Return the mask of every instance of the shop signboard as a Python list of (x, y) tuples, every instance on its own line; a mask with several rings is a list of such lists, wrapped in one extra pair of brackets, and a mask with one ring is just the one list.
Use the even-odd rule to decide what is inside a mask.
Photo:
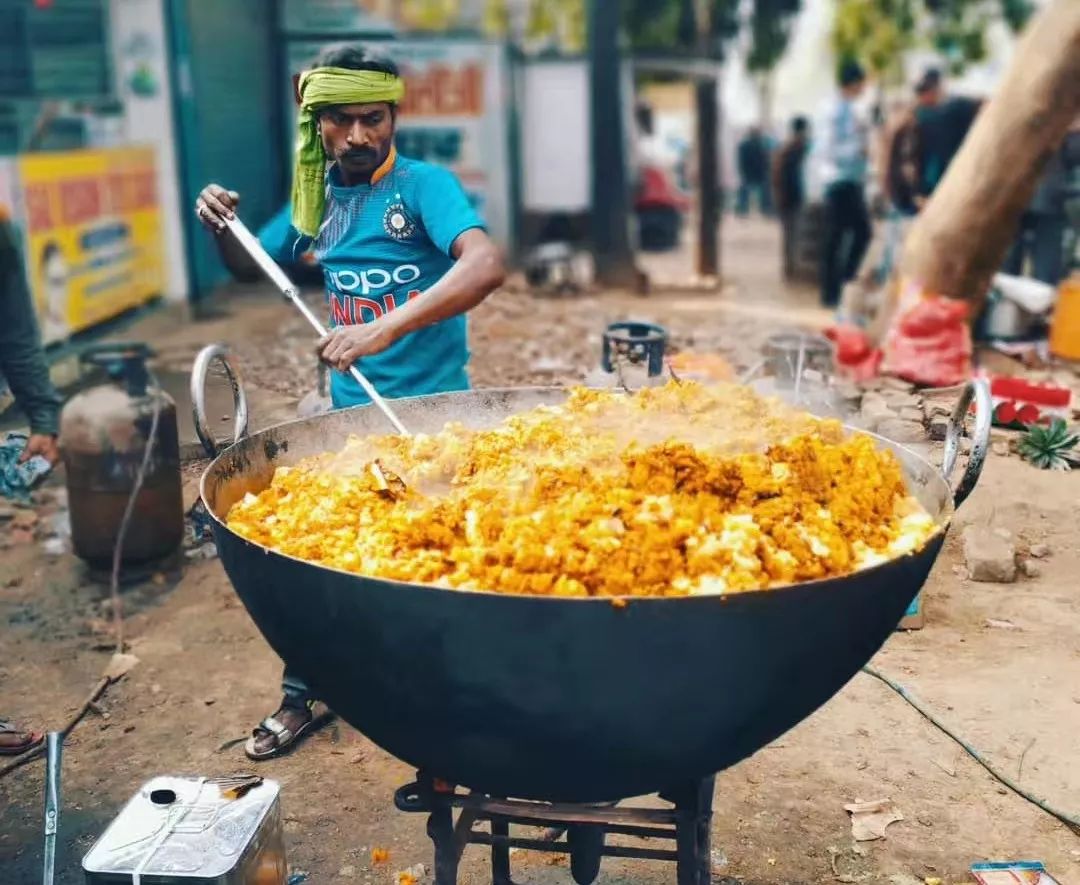
[[(365, 40), (400, 65), (407, 87), (398, 124), (397, 147), (403, 156), (447, 166), (456, 174), (470, 198), (485, 219), (495, 240), (509, 246), (512, 236), (508, 126), (508, 64), (503, 44), (471, 39), (398, 39), (381, 41)], [(305, 40), (287, 43), (289, 71), (296, 73), (308, 67), (324, 46), (320, 43)], [(290, 94), (288, 119), (294, 120), (295, 108)]]
[(144, 303), (164, 291), (165, 271), (154, 150), (148, 147), (123, 147), (58, 153), (26, 154), (18, 159), (17, 203), (24, 234), (27, 277), (37, 308), (45, 343), (57, 342)]
[(395, 27), (390, 19), (396, 0), (285, 0), (280, 6), (280, 21), (283, 32), (290, 35), (313, 34), (361, 33), (366, 35), (394, 33)]

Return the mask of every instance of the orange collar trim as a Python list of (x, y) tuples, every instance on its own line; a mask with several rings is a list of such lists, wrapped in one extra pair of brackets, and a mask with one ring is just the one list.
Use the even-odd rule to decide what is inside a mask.
[(397, 156), (396, 147), (392, 145), (389, 153), (387, 157), (383, 162), (372, 174), (370, 182), (373, 187), (376, 184), (391, 172), (396, 162)]

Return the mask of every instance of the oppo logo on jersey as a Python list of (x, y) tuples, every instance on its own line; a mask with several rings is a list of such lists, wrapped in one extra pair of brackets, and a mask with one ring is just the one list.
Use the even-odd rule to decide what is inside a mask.
[[(364, 324), (374, 321), (421, 294), (421, 289), (411, 289), (404, 293), (381, 291), (393, 287), (405, 286), (419, 279), (421, 272), (417, 265), (405, 264), (388, 271), (378, 267), (359, 271), (326, 271), (331, 286), (330, 299), (331, 320), (334, 326)], [(358, 291), (358, 295), (349, 294)]]
[(406, 264), (395, 267), (392, 272), (381, 268), (372, 268), (356, 272), (348, 270), (340, 271), (328, 271), (328, 275), (333, 288), (339, 292), (352, 293), (358, 290), (361, 295), (367, 296), (374, 292), (378, 292), (392, 286), (402, 286), (416, 281), (421, 275), (421, 269), (414, 264)]

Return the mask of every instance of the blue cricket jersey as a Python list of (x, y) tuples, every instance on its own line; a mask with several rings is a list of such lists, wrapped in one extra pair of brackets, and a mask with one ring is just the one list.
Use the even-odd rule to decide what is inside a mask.
[[(331, 326), (370, 323), (423, 294), (448, 271), (454, 262), (450, 254), (453, 243), (466, 230), (485, 227), (454, 175), (444, 168), (393, 154), (372, 177), (372, 183), (348, 187), (341, 184), (336, 166), (329, 170), (324, 221), (314, 242), (290, 225), (268, 225), (259, 234), (263, 246), (278, 262), (295, 263), (305, 251), (312, 250), (323, 268)], [(362, 358), (357, 364), (383, 397), (395, 398), (469, 389), (466, 367), (469, 357), (465, 315), (460, 315), (407, 334), (382, 353)], [(334, 408), (369, 403), (369, 398), (349, 374), (332, 372), (331, 391)]]

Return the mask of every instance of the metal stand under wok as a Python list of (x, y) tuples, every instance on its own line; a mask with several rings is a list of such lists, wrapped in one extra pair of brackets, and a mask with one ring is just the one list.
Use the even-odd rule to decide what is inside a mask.
[[(567, 803), (552, 803), (494, 797), (474, 792), (458, 793), (454, 787), (420, 772), (417, 781), (402, 787), (395, 792), (395, 805), (400, 811), (428, 814), (427, 830), (435, 849), (435, 885), (456, 885), (459, 861), (469, 844), (490, 845), (493, 885), (511, 885), (510, 848), (570, 855), (570, 870), (577, 885), (590, 885), (597, 877), (603, 856), (670, 861), (677, 863), (677, 885), (708, 885), (711, 878), (710, 832), (715, 775), (680, 788), (661, 792), (659, 797), (673, 806), (667, 809)], [(673, 840), (674, 849), (605, 844), (608, 833), (644, 839)], [(547, 828), (539, 839), (510, 835), (510, 825)], [(488, 830), (475, 829), (482, 822), (488, 822)]]

